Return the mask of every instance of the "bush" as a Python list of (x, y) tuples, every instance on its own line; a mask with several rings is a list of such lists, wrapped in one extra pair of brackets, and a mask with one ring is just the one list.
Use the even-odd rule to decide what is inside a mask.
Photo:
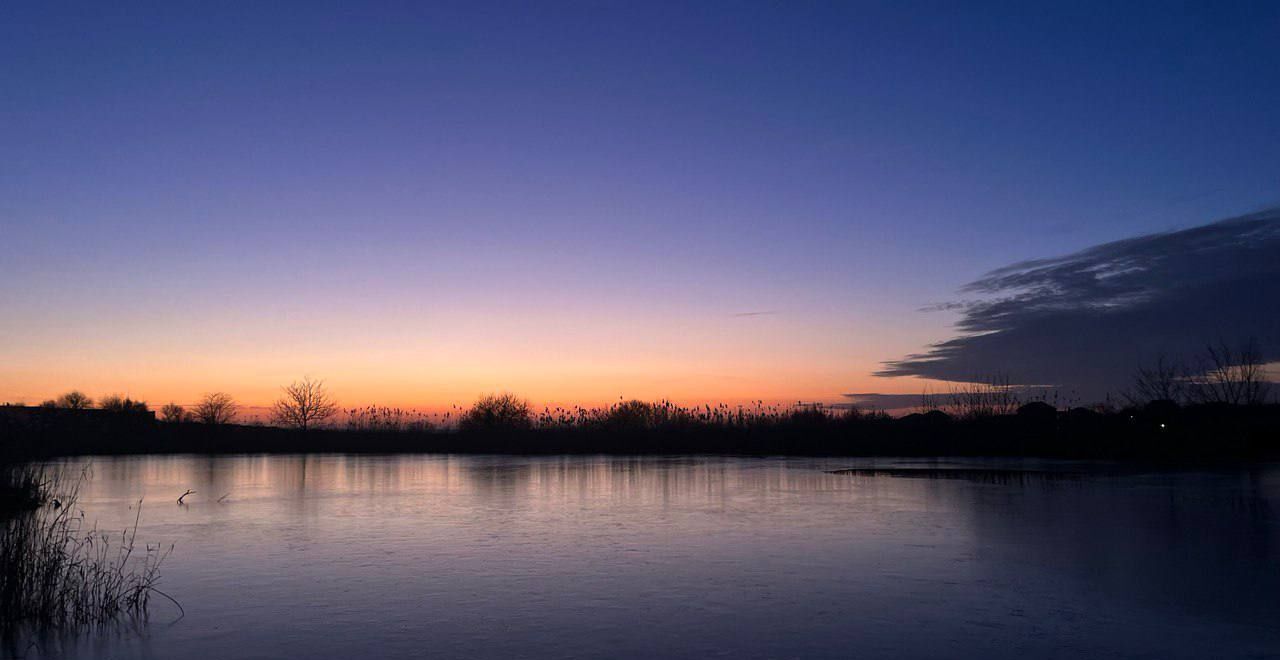
[(650, 430), (658, 426), (661, 420), (654, 405), (649, 403), (637, 400), (631, 400), (615, 405), (609, 410), (604, 419), (603, 425), (610, 430), (627, 431), (635, 431)]
[(135, 401), (127, 397), (122, 397), (116, 393), (102, 398), (99, 403), (99, 407), (103, 410), (122, 413), (145, 413), (149, 411), (147, 404), (141, 401)]
[(465, 431), (522, 430), (527, 430), (533, 427), (532, 410), (527, 400), (510, 393), (500, 393), (481, 397), (459, 420), (459, 429)]

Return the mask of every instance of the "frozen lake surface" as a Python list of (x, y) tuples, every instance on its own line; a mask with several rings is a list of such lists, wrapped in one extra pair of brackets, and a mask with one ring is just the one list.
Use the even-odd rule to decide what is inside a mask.
[[(67, 465), (93, 464), (80, 504), (101, 529), (124, 529), (143, 499), (139, 541), (177, 545), (163, 568), (161, 588), (182, 602), (186, 616), (159, 598), (142, 633), (114, 632), (43, 641), (28, 657), (111, 658), (593, 658), (726, 657), (1219, 658), (1280, 657), (1280, 466), (1196, 471), (1139, 470), (1056, 462), (684, 457), (316, 456), (165, 456), (76, 459)], [(180, 506), (174, 500), (188, 488), (197, 491)]]

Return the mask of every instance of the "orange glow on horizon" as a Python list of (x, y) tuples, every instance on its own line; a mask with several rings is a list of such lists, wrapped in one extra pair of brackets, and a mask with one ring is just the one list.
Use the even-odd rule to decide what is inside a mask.
[(266, 409), (280, 394), (280, 387), (305, 375), (322, 379), (332, 396), (345, 408), (380, 406), (437, 414), (470, 404), (481, 395), (509, 391), (529, 400), (536, 409), (608, 406), (621, 400), (666, 401), (685, 407), (709, 404), (784, 406), (800, 402), (831, 404), (848, 402), (842, 395), (850, 391), (892, 392), (890, 384), (900, 393), (918, 394), (928, 383), (914, 379), (883, 379), (867, 376), (859, 378), (845, 370), (814, 373), (798, 369), (772, 368), (707, 369), (703, 372), (663, 372), (660, 367), (625, 371), (615, 367), (583, 368), (573, 371), (541, 372), (536, 368), (510, 369), (506, 377), (484, 371), (441, 373), (430, 379), (418, 380), (403, 372), (335, 371), (290, 375), (266, 374), (254, 381), (233, 377), (235, 369), (200, 371), (200, 378), (150, 372), (120, 376), (105, 369), (74, 373), (59, 369), (4, 374), (3, 383), (21, 382), (25, 385), (20, 391), (11, 385), (0, 389), (0, 402), (34, 405), (76, 388), (96, 399), (108, 394), (118, 394), (148, 402), (154, 409), (170, 401), (189, 406), (207, 392), (222, 391), (231, 394), (243, 409)]
[(148, 402), (154, 409), (168, 402), (190, 404), (207, 392), (223, 391), (246, 407), (268, 407), (279, 395), (281, 386), (306, 376), (322, 379), (342, 407), (353, 408), (374, 405), (433, 412), (467, 406), (482, 394), (507, 391), (528, 399), (536, 408), (610, 405), (621, 398), (672, 402), (679, 405), (819, 402), (840, 403), (847, 392), (921, 392), (924, 381), (873, 377), (882, 359), (914, 350), (938, 330), (914, 323), (864, 320), (847, 311), (742, 318), (682, 309), (643, 313), (621, 305), (536, 312), (524, 308), (456, 310), (445, 320), (430, 312), (399, 312), (361, 320), (359, 314), (336, 311), (293, 313), (277, 318), (269, 308), (248, 306), (228, 315), (152, 318), (139, 316), (47, 326), (23, 325), (13, 339), (22, 351), (12, 351), (0, 365), (0, 402), (35, 404), (76, 388), (95, 398), (115, 393)]

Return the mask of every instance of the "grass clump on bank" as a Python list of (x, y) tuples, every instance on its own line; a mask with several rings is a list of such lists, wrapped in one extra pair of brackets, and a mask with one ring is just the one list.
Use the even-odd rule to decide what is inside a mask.
[(8, 506), (0, 511), (0, 630), (7, 635), (19, 629), (52, 629), (94, 626), (122, 620), (144, 621), (153, 594), (172, 600), (156, 588), (161, 564), (172, 549), (150, 544), (139, 547), (136, 539), (141, 502), (132, 528), (116, 533), (102, 531), (87, 521), (76, 505), (80, 485), (88, 476), (87, 471), (72, 481), (34, 466), (1, 466), (3, 485), (0, 489), (9, 493)]
[(0, 459), (0, 519), (6, 519), (9, 514), (33, 510), (40, 506), (46, 496), (46, 489), (42, 476), (42, 471), (31, 465), (12, 466)]

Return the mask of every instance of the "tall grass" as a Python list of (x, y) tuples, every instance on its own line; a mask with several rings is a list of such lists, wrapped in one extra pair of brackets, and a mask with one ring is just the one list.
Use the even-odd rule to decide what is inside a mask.
[(1012, 414), (1018, 408), (1020, 401), (1007, 376), (996, 376), (983, 381), (968, 383), (952, 387), (949, 404), (949, 413), (961, 418), (971, 420)]
[(0, 458), (0, 521), (13, 513), (33, 510), (44, 503), (46, 488), (42, 471), (29, 464), (15, 466)]
[(0, 513), (0, 629), (8, 633), (20, 627), (55, 628), (94, 626), (123, 619), (144, 620), (153, 594), (173, 600), (157, 588), (160, 566), (172, 549), (150, 544), (139, 546), (136, 540), (141, 501), (132, 527), (117, 533), (101, 531), (76, 507), (80, 485), (89, 477), (87, 470), (71, 481), (58, 474), (45, 478), (42, 470), (18, 467), (19, 479), (36, 480), (35, 507)]
[(880, 413), (866, 413), (852, 406), (838, 408), (816, 404), (766, 405), (760, 400), (749, 405), (707, 404), (700, 406), (681, 406), (666, 400), (652, 402), (629, 400), (602, 407), (564, 407), (546, 408), (533, 418), (534, 427), (540, 429), (572, 429), (618, 431), (682, 430), (719, 428), (744, 430), (880, 419)]
[(344, 428), (351, 431), (372, 432), (427, 432), (433, 429), (434, 425), (429, 415), (420, 412), (385, 406), (368, 406), (364, 408), (353, 408), (343, 411), (346, 418)]

